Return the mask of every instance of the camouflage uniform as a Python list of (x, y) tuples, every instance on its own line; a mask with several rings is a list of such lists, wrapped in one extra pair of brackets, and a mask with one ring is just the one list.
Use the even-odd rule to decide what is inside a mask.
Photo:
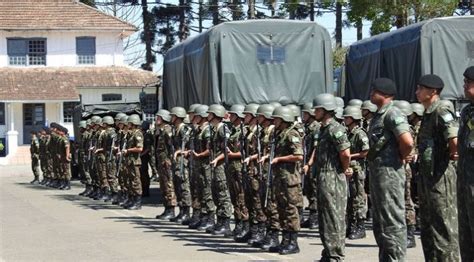
[[(154, 129), (148, 129), (143, 133), (144, 139), (143, 146), (143, 151), (141, 155), (141, 160), (142, 164), (140, 170), (140, 174), (142, 186), (143, 195), (148, 197), (149, 193), (150, 183), (149, 169), (149, 165), (152, 165), (151, 161), (150, 161), (153, 155), (154, 149), (155, 138), (154, 137)], [(156, 167), (152, 167), (152, 170), (156, 170)]]
[(48, 150), (49, 136), (50, 135), (42, 135), (40, 138), (39, 143), (40, 155), (39, 153), (41, 168), (41, 170), (43, 174), (43, 178), (45, 179), (49, 179), (52, 177), (51, 176), (48, 163), (50, 154)]
[(97, 142), (96, 149), (103, 149), (103, 150), (96, 153), (96, 167), (99, 187), (103, 190), (110, 190), (110, 188), (107, 181), (107, 169), (106, 156), (107, 152), (105, 150), (108, 138), (107, 131), (103, 129), (99, 131), (99, 134)]
[[(199, 179), (199, 186), (201, 189), (201, 204), (202, 212), (213, 218), (216, 211), (216, 207), (212, 195), (212, 191), (211, 184), (212, 179), (211, 168), (209, 162), (210, 156), (198, 159), (201, 164)], [(211, 126), (207, 123), (206, 123), (200, 127), (199, 132), (196, 143), (196, 152), (201, 153), (207, 149), (211, 150)]]
[[(178, 202), (179, 207), (191, 207), (191, 202), (190, 181), (188, 169), (188, 161), (183, 155), (179, 155), (176, 159), (175, 166), (175, 173), (173, 179), (174, 184)], [(174, 147), (176, 151), (182, 149), (186, 150), (190, 132), (190, 128), (185, 124), (181, 123), (176, 129), (174, 133), (173, 140)], [(181, 167), (182, 169), (182, 174), (181, 171)], [(184, 142), (184, 149), (183, 147)]]
[(71, 180), (70, 159), (68, 161), (68, 153), (68, 147), (70, 151), (70, 144), (68, 135), (64, 135), (59, 137), (60, 151), (59, 149), (60, 159), (60, 169), (62, 180), (68, 182)]
[(172, 143), (172, 129), (170, 125), (166, 124), (162, 124), (161, 126), (157, 127), (156, 132), (156, 148), (157, 169), (160, 174), (159, 179), (160, 187), (162, 194), (163, 199), (163, 203), (165, 207), (174, 207), (177, 205), (177, 201), (173, 181), (173, 174), (171, 170), (171, 152), (170, 147)]
[(419, 183), (421, 237), (425, 259), (429, 261), (459, 261), (458, 229), (457, 210), (456, 205), (452, 204), (456, 202), (456, 165), (455, 161), (450, 160), (448, 144), (448, 140), (457, 137), (458, 125), (454, 118), (454, 114), (448, 107), (441, 105), (438, 99), (425, 111), (421, 125), (418, 140), (420, 185)]
[(462, 261), (474, 261), (474, 102), (472, 102), (464, 108), (461, 113), (459, 133), (458, 134), (458, 148), (459, 158), (457, 170), (458, 177), (457, 182), (458, 217), (459, 219), (459, 236), (461, 257)]
[[(200, 214), (201, 208), (202, 197), (201, 196), (201, 189), (199, 185), (200, 175), (202, 165), (200, 160), (193, 157), (191, 152), (188, 157), (189, 167), (190, 180), (191, 202), (191, 206), (193, 209), (193, 216)], [(189, 144), (189, 150), (196, 150), (196, 145), (197, 138), (199, 131), (199, 126), (195, 125), (191, 125), (190, 139)]]
[[(100, 189), (100, 181), (97, 166), (97, 154), (91, 153), (91, 156), (89, 166), (90, 173), (92, 181), (92, 185), (97, 189)], [(93, 131), (91, 137), (92, 140), (91, 145), (96, 148), (97, 148), (99, 137), (101, 133), (100, 129)]]
[(106, 131), (107, 137), (103, 148), (106, 155), (106, 182), (108, 186), (113, 194), (118, 193), (119, 189), (118, 180), (116, 176), (116, 158), (112, 151), (116, 144), (117, 135), (116, 131), (114, 127), (109, 127)]
[[(350, 166), (353, 170), (353, 174), (349, 181), (349, 196), (348, 213), (349, 223), (351, 223), (351, 228), (356, 227), (356, 223), (360, 224), (364, 222), (366, 218), (367, 208), (367, 196), (364, 188), (366, 175), (365, 177), (365, 159), (355, 159), (350, 162)], [(351, 154), (358, 153), (369, 150), (369, 141), (367, 134), (363, 128), (357, 126), (349, 132), (348, 137), (351, 145), (350, 150)]]
[(60, 145), (59, 144), (59, 135), (52, 131), (51, 136), (50, 147), (50, 151), (52, 154), (52, 162), (51, 160), (53, 178), (57, 183), (60, 178), (60, 156), (58, 150)]
[[(130, 185), (129, 192), (131, 196), (138, 197), (142, 195), (142, 189), (140, 177), (140, 166), (141, 164), (140, 153), (127, 152), (126, 156), (127, 176), (128, 184)], [(130, 131), (129, 136), (127, 142), (127, 149), (134, 148), (143, 148), (143, 142), (144, 140), (142, 132), (138, 128)]]
[[(278, 231), (282, 229), (280, 222), (279, 213), (276, 196), (275, 194), (268, 194), (267, 205), (265, 208), (265, 212), (267, 217), (267, 226), (272, 230)], [(264, 129), (264, 135), (262, 141), (263, 147), (265, 151), (265, 155), (269, 154), (271, 149), (272, 138), (275, 134), (275, 129), (273, 124)], [(264, 166), (265, 178), (268, 179), (267, 175), (269, 166), (267, 162)], [(265, 185), (268, 182), (264, 181)], [(267, 230), (267, 235), (269, 232)]]
[[(308, 170), (308, 174), (304, 177), (305, 181), (305, 187), (303, 189), (307, 198), (309, 202), (309, 206), (308, 207), (310, 211), (314, 213), (317, 212), (317, 178), (314, 174), (315, 169), (313, 168), (312, 170)], [(306, 129), (306, 135), (304, 140), (304, 144), (306, 148), (306, 163), (308, 163), (314, 148), (317, 146), (317, 142), (321, 125), (317, 121), (313, 121)]]
[(40, 176), (40, 144), (39, 140), (36, 135), (31, 139), (30, 151), (31, 155), (31, 165), (34, 176), (34, 181), (38, 181)]
[(406, 254), (407, 228), (406, 230), (404, 193), (405, 183), (405, 174), (400, 156), (397, 137), (406, 132), (411, 132), (406, 118), (399, 109), (393, 106), (393, 102), (390, 102), (378, 110), (371, 122), (368, 134), (369, 136), (370, 148), (368, 156), (369, 166), (371, 176), (370, 181), (370, 188), (373, 213), (373, 229), (376, 241), (379, 247), (379, 261), (404, 261)]
[(85, 130), (81, 135), (81, 141), (79, 147), (79, 162), (81, 163), (82, 167), (82, 173), (83, 177), (82, 178), (82, 182), (86, 185), (90, 186), (92, 182), (88, 162), (88, 155), (89, 151), (88, 151), (92, 133), (88, 130)]
[(339, 156), (339, 152), (348, 149), (350, 145), (345, 128), (332, 118), (327, 124), (321, 126), (315, 152), (315, 160), (314, 165), (316, 170), (315, 172), (317, 179), (318, 189), (317, 193), (319, 228), (322, 241), (324, 248), (321, 255), (323, 259), (343, 260), (345, 255), (345, 241), (346, 227), (345, 222), (347, 202), (347, 184), (346, 180)]
[[(127, 169), (128, 169), (125, 157), (121, 154), (121, 163), (119, 158), (117, 167), (118, 171), (118, 183), (120, 187), (121, 191), (123, 197), (131, 195), (130, 194), (130, 184), (128, 178), (128, 173)], [(117, 144), (119, 147), (118, 152), (122, 152), (120, 151), (126, 148), (128, 144), (129, 132), (124, 130), (119, 130), (117, 137)]]

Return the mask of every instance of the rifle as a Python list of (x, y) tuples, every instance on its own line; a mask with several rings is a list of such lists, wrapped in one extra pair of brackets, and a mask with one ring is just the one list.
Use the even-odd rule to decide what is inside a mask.
[(189, 136), (189, 146), (190, 152), (188, 161), (189, 173), (190, 174), (192, 174), (193, 170), (193, 154), (195, 147), (194, 143), (195, 133), (195, 128), (193, 124), (191, 127), (191, 132)]
[(116, 135), (114, 133), (114, 135), (111, 142), (111, 146), (109, 152), (109, 162), (112, 162), (113, 160), (113, 150), (115, 143), (116, 139)]
[[(184, 170), (184, 157), (183, 153), (181, 153), (180, 161), (179, 166), (179, 173), (182, 179), (183, 177), (183, 180), (185, 175)], [(190, 130), (188, 132), (184, 133), (182, 138), (181, 141), (181, 152), (183, 152), (185, 151), (185, 147), (186, 141), (188, 138)]]
[(228, 142), (227, 139), (227, 128), (224, 123), (223, 127), (224, 129), (224, 152), (223, 150), (224, 158), (224, 165), (226, 171), (228, 168), (228, 158), (227, 145), (228, 147), (227, 142)]
[(92, 139), (92, 135), (91, 138), (89, 141), (88, 154), (87, 161), (90, 162), (91, 158), (91, 152), (93, 152), (89, 149), (92, 148), (93, 143)]
[(257, 159), (258, 166), (257, 169), (260, 177), (260, 181), (263, 181), (263, 174), (262, 167), (262, 163), (260, 163), (261, 155), (261, 149), (260, 132), (260, 126), (257, 124)]
[(266, 187), (264, 202), (264, 207), (267, 207), (269, 194), (271, 189), (272, 183), (272, 162), (274, 158), (275, 142), (275, 137), (274, 130), (271, 135), (271, 140), (270, 144), (271, 144), (269, 155), (268, 178), (267, 176), (267, 180)]
[[(302, 171), (303, 176), (301, 180), (302, 191), (305, 192), (304, 188), (306, 175), (304, 171), (304, 167), (306, 166), (307, 162), (308, 140), (307, 142), (308, 132), (308, 128), (306, 124), (304, 128), (303, 147), (303, 173)], [(309, 173), (309, 170), (308, 171)]]
[(209, 158), (209, 162), (211, 173), (211, 177), (213, 177), (213, 167), (211, 163), (214, 159), (214, 152), (215, 148), (214, 139), (214, 133), (213, 126), (209, 123), (210, 134), (209, 147), (209, 154), (210, 152)]
[(242, 164), (241, 172), (243, 176), (246, 176), (248, 172), (248, 168), (244, 161), (246, 158), (246, 153), (247, 145), (245, 136), (244, 131), (244, 126), (242, 122), (240, 124), (241, 133), (239, 138), (240, 142), (240, 149), (241, 157), (243, 163)]
[[(121, 167), (123, 160), (123, 153), (121, 153), (119, 158), (118, 161), (116, 173), (116, 177), (119, 177), (119, 175)], [(121, 152), (126, 149), (127, 141), (126, 135), (124, 135), (123, 138), (123, 142), (121, 147), (119, 148), (120, 152)]]

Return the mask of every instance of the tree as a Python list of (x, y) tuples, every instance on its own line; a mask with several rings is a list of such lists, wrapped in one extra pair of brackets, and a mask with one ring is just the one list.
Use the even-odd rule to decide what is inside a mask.
[(159, 39), (156, 44), (158, 48), (155, 52), (164, 56), (168, 50), (175, 45), (178, 37), (179, 33), (176, 29), (176, 24), (178, 24), (180, 19), (181, 10), (179, 6), (168, 4), (160, 6), (154, 7), (151, 11), (154, 17), (154, 22), (152, 31), (159, 37), (165, 40)]
[(80, 2), (90, 6), (96, 8), (95, 0), (80, 0)]

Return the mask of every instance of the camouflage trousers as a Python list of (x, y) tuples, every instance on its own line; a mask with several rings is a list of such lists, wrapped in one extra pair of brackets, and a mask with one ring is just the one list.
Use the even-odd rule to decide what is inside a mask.
[(457, 203), (456, 190), (456, 175), (455, 164), (452, 160), (445, 171), (436, 170), (434, 173), (430, 170), (427, 172), (420, 167), (420, 182), (419, 187), (420, 209), (420, 218), (421, 238), (425, 259), (428, 261), (459, 261), (458, 224), (457, 206), (452, 203)]
[(249, 217), (249, 213), (246, 205), (245, 198), (244, 184), (242, 175), (241, 171), (242, 165), (239, 160), (230, 161), (228, 170), (227, 174), (227, 178), (229, 189), (230, 196), (232, 204), (234, 208), (234, 218), (237, 220), (248, 221)]
[(159, 178), (160, 188), (163, 199), (163, 205), (166, 207), (175, 207), (177, 204), (177, 200), (174, 187), (173, 180), (173, 174), (172, 174), (170, 165), (171, 161), (163, 159), (159, 161), (158, 168), (160, 174)]
[(116, 167), (119, 169), (118, 176), (118, 183), (123, 194), (128, 194), (130, 191), (131, 186), (130, 185), (128, 178), (128, 168), (125, 162), (125, 159), (123, 159), (121, 164), (120, 164)]
[(50, 158), (46, 156), (42, 156), (41, 158), (40, 156), (40, 165), (42, 173), (44, 178), (51, 178), (51, 170), (52, 166), (51, 160)]
[(189, 176), (187, 160), (183, 159), (184, 162), (182, 166), (182, 174), (180, 171), (180, 162), (182, 157), (180, 155), (176, 162), (176, 167), (175, 174), (173, 178), (174, 185), (178, 203), (178, 206), (183, 207), (190, 207), (192, 203), (191, 201), (190, 182), (190, 178)]
[(140, 176), (140, 165), (136, 165), (133, 161), (126, 161), (127, 163), (127, 183), (129, 187), (128, 190), (128, 194), (132, 196), (141, 196), (142, 194), (142, 188)]
[(265, 213), (263, 209), (262, 198), (262, 189), (264, 188), (265, 180), (262, 181), (257, 171), (257, 167), (252, 167), (254, 168), (249, 168), (248, 178), (249, 184), (248, 192), (245, 192), (246, 196), (248, 195), (248, 201), (247, 206), (249, 210), (249, 218), (253, 224), (261, 223), (267, 220)]
[(366, 219), (367, 209), (367, 196), (364, 189), (365, 181), (365, 173), (362, 171), (354, 173), (349, 182), (348, 214), (349, 222), (354, 223), (357, 221), (362, 221)]
[(61, 164), (60, 166), (61, 161), (59, 155), (57, 155), (57, 154), (53, 156), (52, 165), (52, 171), (53, 179), (61, 179)]
[[(265, 212), (267, 228), (268, 227), (271, 229), (280, 231), (282, 228), (280, 222), (279, 211), (278, 209), (276, 196), (273, 184), (271, 184), (269, 189), (269, 193), (268, 193), (266, 206), (263, 207)], [(267, 180), (269, 176), (267, 175), (265, 181), (261, 182), (265, 185), (264, 187), (266, 191)], [(265, 166), (264, 171), (267, 174), (268, 174), (268, 166)], [(274, 176), (274, 174), (271, 175)]]
[(156, 160), (155, 154), (150, 154), (149, 164), (152, 172), (152, 176), (157, 176), (158, 172)]
[(199, 176), (199, 180), (198, 182), (201, 189), (201, 212), (209, 214), (214, 214), (216, 211), (216, 206), (213, 199), (212, 182), (213, 178), (210, 165), (209, 164), (209, 160), (202, 160), (201, 172)]
[(98, 188), (100, 188), (99, 170), (98, 167), (98, 157), (95, 155), (91, 157), (90, 166), (90, 173), (92, 181), (92, 185)]
[(60, 164), (61, 176), (61, 178), (62, 180), (69, 181), (71, 180), (71, 176), (70, 161), (68, 161), (64, 159), (63, 158)]
[(82, 183), (86, 185), (90, 185), (92, 181), (92, 180), (88, 169), (86, 156), (83, 151), (82, 153), (80, 150), (78, 159), (79, 169), (79, 173), (81, 180)]
[(474, 261), (474, 184), (471, 177), (471, 181), (467, 181), (466, 177), (471, 170), (469, 171), (460, 172), (457, 181), (457, 192), (458, 214), (459, 232), (460, 252), (462, 261)]
[(413, 177), (411, 168), (409, 164), (406, 164), (405, 167), (406, 178), (405, 187), (405, 212), (406, 222), (407, 226), (412, 226), (416, 225), (416, 215), (415, 206), (414, 202), (412, 198), (412, 179)]
[(202, 190), (200, 186), (200, 172), (202, 172), (202, 165), (200, 161), (195, 159), (193, 159), (190, 163), (190, 168), (189, 172), (190, 176), (190, 182), (191, 202), (191, 206), (193, 210), (193, 212), (199, 210), (201, 210), (202, 196)]
[(39, 157), (32, 157), (31, 160), (31, 166), (33, 174), (35, 179), (39, 179), (40, 175), (40, 161)]
[(150, 183), (149, 166), (151, 157), (150, 154), (146, 154), (139, 157), (141, 158), (140, 177), (142, 186), (142, 190), (144, 194), (149, 193)]
[(338, 173), (334, 170), (327, 170), (321, 169), (316, 173), (318, 186), (318, 215), (320, 235), (324, 248), (321, 255), (323, 258), (337, 261), (344, 260), (345, 254), (346, 217), (347, 197), (347, 182), (344, 174)]
[(232, 215), (232, 207), (229, 190), (226, 177), (226, 173), (223, 162), (214, 168), (213, 167), (212, 182), (212, 193), (214, 201), (216, 205), (216, 216), (223, 218), (230, 218)]
[(299, 173), (296, 172), (295, 164), (278, 164), (273, 170), (273, 174), (272, 193), (274, 196), (278, 213), (279, 221), (282, 230), (289, 231), (300, 231), (300, 220), (298, 206), (302, 201), (301, 179)]
[(315, 175), (315, 168), (313, 167), (312, 169), (308, 171), (308, 173), (304, 176), (305, 182), (303, 190), (309, 202), (309, 203), (308, 207), (310, 211), (317, 211), (317, 178)]
[(407, 231), (405, 217), (405, 203), (404, 192), (406, 176), (402, 166), (395, 168), (376, 164), (377, 158), (374, 162), (369, 162), (370, 166), (370, 187), (373, 215), (373, 230), (376, 241), (379, 248), (379, 261), (406, 261)]
[(112, 191), (113, 193), (117, 193), (118, 191), (118, 183), (115, 173), (116, 175), (116, 170), (114, 158), (110, 161), (109, 162), (105, 155), (99, 155), (97, 159), (98, 167), (98, 171), (97, 169), (100, 184), (100, 188), (104, 189), (108, 189)]

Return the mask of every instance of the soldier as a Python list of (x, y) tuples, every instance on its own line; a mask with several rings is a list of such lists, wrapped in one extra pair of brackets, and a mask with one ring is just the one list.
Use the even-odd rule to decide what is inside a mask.
[[(142, 186), (143, 197), (149, 197), (150, 182), (149, 169), (149, 165), (153, 165), (150, 160), (153, 154), (154, 150), (154, 129), (150, 127), (150, 122), (146, 121), (142, 122), (141, 130), (143, 134), (144, 138), (144, 147), (142, 152), (140, 156), (142, 164), (141, 163), (140, 174)], [(154, 175), (156, 176), (156, 166), (151, 169), (155, 171)]]
[(190, 184), (188, 168), (188, 162), (184, 155), (187, 148), (187, 145), (191, 131), (187, 124), (184, 123), (184, 119), (186, 118), (187, 114), (185, 109), (181, 107), (173, 107), (170, 114), (172, 118), (171, 121), (173, 125), (173, 144), (174, 150), (173, 154), (174, 174), (173, 179), (178, 203), (180, 210), (178, 215), (170, 220), (172, 222), (182, 223), (184, 221), (190, 219), (191, 194), (190, 189)]
[(98, 139), (101, 133), (100, 126), (102, 122), (102, 118), (98, 116), (91, 116), (91, 133), (89, 141), (88, 150), (88, 168), (91, 178), (91, 183), (93, 190), (87, 196), (93, 199), (97, 199), (101, 198), (102, 193), (99, 182), (97, 170), (97, 164), (96, 166), (97, 159), (96, 155), (94, 151), (97, 145)]
[(289, 107), (278, 107), (273, 112), (275, 131), (272, 135), (271, 141), (272, 145), (269, 154), (263, 157), (260, 161), (264, 162), (268, 159), (270, 164), (269, 169), (268, 178), (271, 182), (269, 190), (272, 197), (275, 201), (280, 225), (283, 231), (282, 236), (282, 240), (277, 249), (280, 254), (284, 255), (286, 254), (299, 253), (297, 238), (300, 227), (300, 222), (298, 204), (302, 202), (301, 178), (298, 171), (297, 162), (301, 161), (303, 153), (302, 146), (302, 138), (300, 133), (294, 124), (295, 120), (294, 113)]
[(403, 163), (408, 157), (413, 147), (413, 140), (406, 117), (399, 109), (393, 106), (392, 100), (396, 93), (396, 86), (392, 80), (385, 78), (378, 78), (372, 83), (371, 102), (377, 106), (378, 110), (371, 122), (368, 133), (370, 145), (368, 156), (370, 175), (370, 188), (373, 212), (373, 229), (375, 238), (379, 248), (379, 261), (405, 261), (406, 251), (407, 231), (405, 220), (405, 203), (404, 199), (405, 175), (403, 168)]
[(106, 202), (110, 201), (115, 202), (118, 196), (118, 183), (116, 175), (115, 158), (113, 152), (117, 135), (114, 127), (115, 123), (114, 119), (110, 116), (104, 116), (102, 119), (103, 130), (99, 138), (97, 148), (95, 152), (98, 156), (98, 172), (100, 180), (100, 183), (103, 194), (101, 200), (104, 200)]
[(347, 185), (346, 178), (351, 176), (353, 171), (349, 168), (350, 152), (350, 144), (347, 137), (345, 128), (337, 122), (334, 118), (337, 107), (335, 97), (330, 94), (320, 94), (313, 100), (313, 104), (315, 119), (321, 123), (321, 127), (315, 147), (313, 151), (310, 164), (314, 164), (318, 187), (318, 215), (320, 232), (324, 248), (322, 252), (322, 261), (339, 260), (343, 260), (345, 255), (345, 223), (347, 200)]
[(47, 127), (43, 127), (40, 132), (39, 143), (39, 151), (40, 165), (43, 176), (43, 180), (39, 184), (43, 185), (47, 183), (49, 179), (48, 160), (48, 156), (49, 154), (47, 150), (48, 135), (47, 134)]
[(124, 114), (120, 116), (120, 118), (116, 120), (116, 126), (118, 130), (117, 140), (116, 147), (113, 149), (116, 153), (117, 163), (116, 170), (116, 174), (118, 181), (120, 187), (119, 196), (115, 201), (112, 201), (112, 204), (121, 206), (125, 208), (130, 205), (133, 197), (130, 184), (128, 178), (128, 168), (125, 157), (122, 153), (127, 148), (130, 135), (128, 123), (128, 116)]
[(464, 73), (464, 91), (465, 97), (471, 102), (464, 107), (461, 113), (460, 126), (458, 136), (459, 140), (458, 145), (459, 158), (457, 170), (458, 177), (457, 184), (458, 213), (459, 225), (459, 234), (461, 261), (474, 261), (474, 171), (474, 84), (474, 65), (466, 69)]
[(309, 203), (308, 208), (310, 212), (308, 219), (304, 221), (301, 225), (301, 227), (306, 228), (313, 229), (317, 228), (318, 224), (317, 201), (317, 178), (314, 174), (315, 168), (310, 169), (308, 164), (311, 160), (311, 156), (317, 140), (319, 135), (320, 128), (321, 126), (319, 122), (315, 120), (314, 115), (314, 111), (312, 108), (312, 103), (308, 103), (304, 105), (303, 114), (303, 122), (305, 125), (305, 135), (303, 139), (303, 143), (304, 157), (303, 161), (304, 163), (303, 176), (305, 188), (303, 188), (304, 192), (308, 199)]
[(54, 188), (58, 188), (60, 185), (59, 175), (60, 173), (60, 162), (58, 150), (59, 148), (59, 137), (57, 133), (57, 130), (58, 124), (54, 122), (53, 121), (50, 125), (51, 133), (51, 140), (49, 146), (49, 151), (51, 152), (52, 158), (51, 162), (52, 168), (52, 183), (50, 183), (50, 186)]
[(212, 183), (211, 181), (213, 198), (216, 205), (216, 210), (217, 222), (213, 228), (205, 231), (214, 235), (223, 235), (226, 237), (232, 236), (232, 233), (230, 229), (230, 220), (232, 209), (229, 190), (226, 177), (226, 170), (228, 163), (225, 163), (225, 157), (220, 157), (228, 153), (226, 145), (230, 135), (230, 131), (226, 125), (222, 122), (226, 114), (226, 110), (223, 106), (216, 104), (209, 106), (208, 113), (208, 120), (211, 126), (211, 137), (212, 141), (211, 148), (213, 159), (211, 159), (212, 179)]
[[(418, 142), (418, 136), (422, 118), (424, 113), (425, 108), (419, 103), (411, 103), (413, 113), (411, 115), (408, 119), (410, 125), (412, 129), (413, 133), (414, 142), (415, 146), (412, 153), (413, 155), (413, 159), (410, 163), (410, 168), (412, 172), (412, 181), (411, 185), (412, 189), (411, 196), (415, 206), (415, 211), (417, 215), (419, 212), (418, 183), (419, 185), (418, 165), (417, 161), (418, 157), (418, 152), (417, 148)], [(420, 216), (416, 215), (416, 227), (419, 228), (419, 217)]]
[(174, 173), (172, 171), (172, 152), (171, 147), (173, 146), (172, 127), (170, 126), (171, 116), (169, 111), (161, 108), (156, 114), (155, 125), (156, 135), (155, 140), (156, 144), (155, 148), (156, 152), (155, 152), (157, 163), (157, 169), (160, 174), (159, 181), (163, 199), (163, 204), (165, 208), (164, 212), (161, 214), (156, 216), (157, 219), (168, 220), (175, 217), (175, 207), (177, 203), (173, 180)]
[(442, 79), (436, 75), (424, 75), (419, 79), (416, 94), (418, 101), (426, 108), (422, 121), (418, 138), (418, 156), (420, 180), (419, 188), (421, 237), (425, 259), (429, 261), (459, 261), (457, 206), (452, 204), (456, 202), (456, 162), (458, 158), (457, 147), (458, 124), (454, 116), (454, 112), (447, 106), (440, 103), (440, 95), (444, 86)]
[(356, 106), (347, 106), (344, 110), (343, 114), (345, 126), (348, 128), (348, 138), (351, 145), (350, 150), (351, 158), (350, 167), (353, 171), (353, 174), (349, 181), (348, 217), (349, 239), (358, 239), (365, 238), (366, 234), (365, 229), (365, 222), (367, 211), (367, 197), (365, 191), (365, 166), (366, 158), (369, 148), (369, 140), (366, 131), (360, 126), (362, 118), (362, 116), (360, 108)]
[(40, 172), (40, 144), (39, 140), (37, 136), (37, 132), (36, 131), (32, 131), (30, 132), (31, 136), (31, 143), (30, 147), (31, 159), (31, 165), (34, 176), (34, 180), (31, 181), (30, 184), (37, 184), (41, 181), (39, 180)]
[(78, 153), (79, 165), (79, 170), (81, 181), (85, 186), (85, 190), (78, 194), (81, 196), (88, 195), (92, 189), (90, 184), (91, 180), (89, 172), (87, 165), (87, 153), (88, 142), (90, 138), (90, 134), (89, 130), (90, 124), (88, 125), (86, 120), (79, 121), (80, 140)]
[(140, 171), (141, 160), (139, 156), (143, 149), (143, 143), (144, 139), (140, 129), (141, 121), (139, 115), (135, 114), (129, 116), (127, 120), (129, 127), (130, 132), (127, 140), (127, 144), (126, 149), (121, 150), (124, 155), (125, 159), (125, 164), (127, 168), (128, 182), (130, 186), (130, 191), (129, 193), (131, 197), (129, 203), (130, 204), (124, 204), (124, 207), (130, 210), (134, 210), (141, 209), (141, 203), (142, 189), (140, 177)]
[(60, 170), (61, 174), (62, 182), (59, 188), (61, 190), (69, 190), (71, 189), (70, 185), (71, 175), (70, 164), (71, 160), (70, 147), (70, 143), (67, 128), (63, 127), (64, 126), (59, 126), (58, 131), (59, 139), (60, 139), (59, 143), (60, 147), (59, 151), (60, 157)]
[(50, 128), (46, 127), (45, 130), (44, 144), (45, 148), (46, 155), (44, 156), (45, 160), (44, 164), (46, 165), (45, 170), (46, 168), (47, 179), (44, 183), (43, 185), (47, 186), (51, 186), (53, 182), (53, 178), (52, 161), (52, 153), (50, 150), (51, 135), (51, 131)]
[(365, 130), (368, 130), (372, 119), (377, 110), (377, 106), (373, 104), (370, 100), (367, 100), (362, 103), (361, 107), (363, 119), (362, 126)]

